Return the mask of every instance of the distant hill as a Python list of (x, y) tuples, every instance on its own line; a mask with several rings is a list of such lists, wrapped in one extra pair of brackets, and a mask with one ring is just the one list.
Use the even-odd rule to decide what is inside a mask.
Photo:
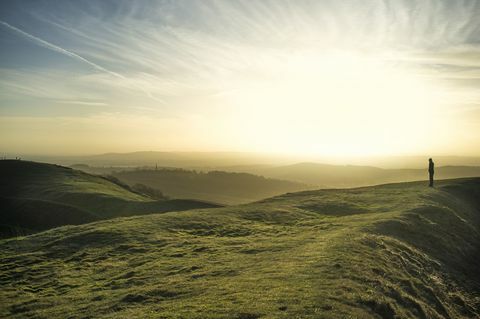
[(121, 153), (109, 153), (93, 155), (79, 156), (30, 156), (26, 155), (22, 157), (31, 160), (43, 162), (58, 163), (64, 165), (70, 165), (78, 163), (87, 164), (91, 166), (155, 166), (181, 168), (196, 168), (194, 167), (212, 168), (222, 166), (240, 165), (267, 164), (283, 165), (293, 161), (285, 156), (281, 157), (273, 155), (244, 152), (173, 152), (151, 151), (137, 151), (139, 152)]
[[(365, 186), (385, 183), (424, 180), (428, 179), (427, 169), (385, 169), (367, 166), (343, 165), (333, 165), (314, 163), (299, 163), (286, 166), (263, 167), (239, 166), (229, 168), (225, 167), (224, 169), (229, 171), (244, 172), (261, 175), (266, 177), (294, 181), (311, 185), (315, 185), (322, 188), (336, 188)], [(435, 179), (442, 179), (470, 177), (476, 177), (480, 176), (480, 166), (442, 166), (435, 169)]]
[(294, 182), (267, 178), (245, 173), (233, 173), (217, 171), (205, 172), (198, 172), (189, 170), (177, 169), (139, 169), (135, 170), (126, 170), (113, 173), (113, 175), (131, 186), (140, 183), (160, 190), (168, 196), (176, 198), (191, 198), (228, 204), (236, 204), (249, 202), (289, 192), (293, 192), (308, 189), (312, 189), (312, 187), (305, 184)]
[[(332, 165), (306, 162), (283, 166), (255, 165), (223, 166), (220, 171), (200, 170), (196, 171), (166, 168), (153, 169), (145, 167), (141, 168), (129, 167), (96, 167), (83, 164), (74, 165), (74, 167), (93, 174), (108, 175), (113, 174), (130, 185), (141, 183), (160, 190), (171, 196), (179, 198), (194, 198), (232, 204), (247, 202), (287, 192), (293, 192), (306, 189), (327, 188), (338, 188), (368, 186), (385, 183), (427, 180), (428, 176), (426, 169), (384, 169), (376, 167), (348, 165)], [(480, 176), (480, 166), (441, 166), (436, 168), (435, 179), (447, 179)]]
[[(337, 157), (304, 156), (246, 152), (173, 152), (151, 151), (140, 151), (127, 153), (113, 153), (79, 156), (43, 156), (23, 155), (22, 158), (35, 161), (53, 163), (64, 165), (72, 165), (78, 163), (87, 164), (91, 166), (150, 166), (169, 167), (208, 170), (224, 170), (223, 167), (244, 166), (284, 166), (304, 162), (321, 163), (338, 165), (339, 163), (360, 166), (370, 166), (395, 169), (404, 168), (423, 168), (429, 156), (386, 156), (352, 157), (345, 158)], [(466, 156), (433, 156), (438, 166), (480, 166), (480, 157)], [(15, 157), (19, 154), (11, 154)]]
[(361, 188), (306, 191), (284, 195), (249, 204), (222, 208), (120, 218), (77, 226), (61, 227), (26, 237), (0, 241), (0, 318), (65, 318), (65, 314), (73, 318), (234, 318), (238, 319), (263, 318), (434, 318), (480, 318), (480, 270), (478, 266), (480, 247), (480, 178), (439, 181), (435, 188), (426, 187), (423, 182), (393, 184)]
[(207, 207), (216, 207), (219, 205), (193, 200), (155, 200), (144, 194), (134, 192), (127, 186), (100, 176), (95, 176), (73, 169), (56, 165), (14, 160), (0, 160), (0, 206), (1, 210), (0, 219), (0, 232), (4, 236), (27, 233), (67, 224), (80, 224), (102, 219), (140, 214)]

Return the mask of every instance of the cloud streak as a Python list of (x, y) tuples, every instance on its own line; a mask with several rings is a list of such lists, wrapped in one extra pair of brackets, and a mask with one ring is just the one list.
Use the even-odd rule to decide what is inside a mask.
[[(116, 72), (112, 71), (85, 58), (75, 53), (53, 44), (13, 26), (8, 23), (4, 21), (0, 20), (0, 24), (13, 31), (21, 35), (31, 41), (45, 48), (72, 58), (76, 60), (87, 64), (97, 70), (105, 73), (128, 83), (130, 79)], [(151, 98), (158, 102), (164, 102), (164, 101), (153, 96), (150, 92), (146, 90), (142, 87), (137, 85), (129, 85), (133, 87), (132, 88), (143, 91), (146, 94)]]
[[(38, 9), (31, 8), (31, 17), (61, 32), (75, 47), (75, 52), (53, 44), (1, 20), (1, 24), (39, 45), (87, 64), (97, 70), (116, 78), (109, 86), (117, 86), (119, 90), (131, 89), (143, 92), (150, 98), (165, 105), (171, 98), (191, 96), (217, 96), (252, 85), (251, 77), (267, 81), (281, 75), (283, 66), (297, 53), (317, 54), (320, 60), (325, 52), (339, 50), (353, 50), (370, 53), (395, 51), (395, 55), (389, 62), (420, 70), (432, 70), (447, 78), (452, 68), (468, 63), (472, 66), (480, 64), (478, 45), (480, 41), (480, 25), (476, 18), (480, 12), (480, 4), (476, 1), (451, 2), (447, 1), (373, 1), (365, 3), (354, 1), (264, 1), (245, 4), (240, 1), (212, 1), (197, 2), (184, 1), (166, 2), (88, 2), (84, 4), (62, 5), (43, 6)], [(95, 79), (104, 85), (109, 81), (99, 76)], [(440, 64), (453, 67), (438, 70)], [(457, 58), (448, 52), (456, 51)]]
[(113, 76), (118, 78), (125, 79), (125, 77), (115, 72), (109, 70), (80, 56), (79, 55), (48, 42), (42, 39), (32, 35), (5, 22), (0, 20), (0, 24), (6, 27), (11, 30), (16, 32), (37, 44), (43, 47), (64, 55), (68, 56), (77, 60), (85, 63), (91, 66), (99, 71), (107, 73)]
[(67, 100), (61, 100), (57, 102), (68, 104), (82, 105), (89, 106), (107, 106), (108, 104), (103, 102), (89, 101), (85, 101)]

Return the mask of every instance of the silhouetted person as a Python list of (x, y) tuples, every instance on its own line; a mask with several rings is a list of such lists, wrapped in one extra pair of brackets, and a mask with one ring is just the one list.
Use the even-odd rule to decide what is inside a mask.
[(432, 159), (433, 158), (429, 158), (429, 166), (428, 170), (429, 174), (429, 187), (433, 187), (434, 170), (434, 163)]

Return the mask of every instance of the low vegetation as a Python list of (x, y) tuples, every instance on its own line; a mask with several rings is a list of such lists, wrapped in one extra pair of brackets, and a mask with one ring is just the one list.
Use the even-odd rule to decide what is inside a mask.
[(120, 218), (77, 226), (65, 226), (29, 236), (0, 241), (0, 318), (322, 318), (478, 318), (480, 314), (480, 271), (478, 267), (478, 257), (480, 250), (480, 179), (439, 181), (437, 188), (428, 188), (424, 182), (405, 183), (353, 189), (309, 191), (284, 195), (246, 205)]
[(272, 179), (245, 173), (237, 173), (217, 171), (205, 172), (199, 172), (190, 170), (178, 169), (137, 169), (133, 170), (125, 170), (112, 173), (115, 177), (131, 186), (141, 184), (160, 191), (167, 196), (177, 198), (192, 198), (226, 204), (234, 204), (245, 203), (285, 193), (303, 190), (311, 188), (305, 184), (277, 179)]

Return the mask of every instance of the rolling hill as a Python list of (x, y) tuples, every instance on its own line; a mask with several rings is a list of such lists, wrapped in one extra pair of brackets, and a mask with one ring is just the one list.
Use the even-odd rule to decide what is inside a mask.
[(272, 179), (245, 173), (237, 173), (216, 171), (206, 172), (201, 172), (179, 169), (138, 169), (134, 170), (126, 170), (113, 173), (114, 176), (131, 186), (140, 183), (161, 190), (165, 195), (177, 198), (192, 198), (226, 204), (237, 204), (250, 202), (285, 193), (290, 192), (312, 189), (312, 187), (305, 184), (282, 180)]
[(0, 232), (2, 236), (28, 233), (68, 224), (80, 224), (102, 219), (148, 213), (190, 209), (195, 208), (218, 207), (218, 205), (194, 200), (155, 200), (143, 194), (134, 192), (129, 188), (103, 177), (90, 175), (83, 172), (56, 165), (14, 160), (0, 160), (0, 206), (1, 210), (0, 219)]
[(9, 318), (284, 318), (478, 318), (480, 314), (480, 269), (478, 265), (480, 246), (480, 178), (438, 181), (436, 188), (427, 188), (425, 182), (400, 183), (352, 189), (320, 190), (292, 193), (249, 204), (229, 207), (127, 217), (76, 226), (67, 226), (24, 237), (0, 241), (0, 317)]
[[(356, 187), (387, 183), (413, 181), (427, 179), (428, 175), (426, 169), (386, 169), (368, 166), (344, 165), (334, 165), (314, 163), (307, 162), (284, 166), (257, 166), (259, 167), (245, 166), (227, 167), (221, 168), (227, 171), (242, 172), (246, 172), (276, 179), (288, 180), (324, 188), (333, 188)], [(435, 179), (445, 179), (469, 177), (480, 177), (480, 166), (437, 166), (435, 170)]]

